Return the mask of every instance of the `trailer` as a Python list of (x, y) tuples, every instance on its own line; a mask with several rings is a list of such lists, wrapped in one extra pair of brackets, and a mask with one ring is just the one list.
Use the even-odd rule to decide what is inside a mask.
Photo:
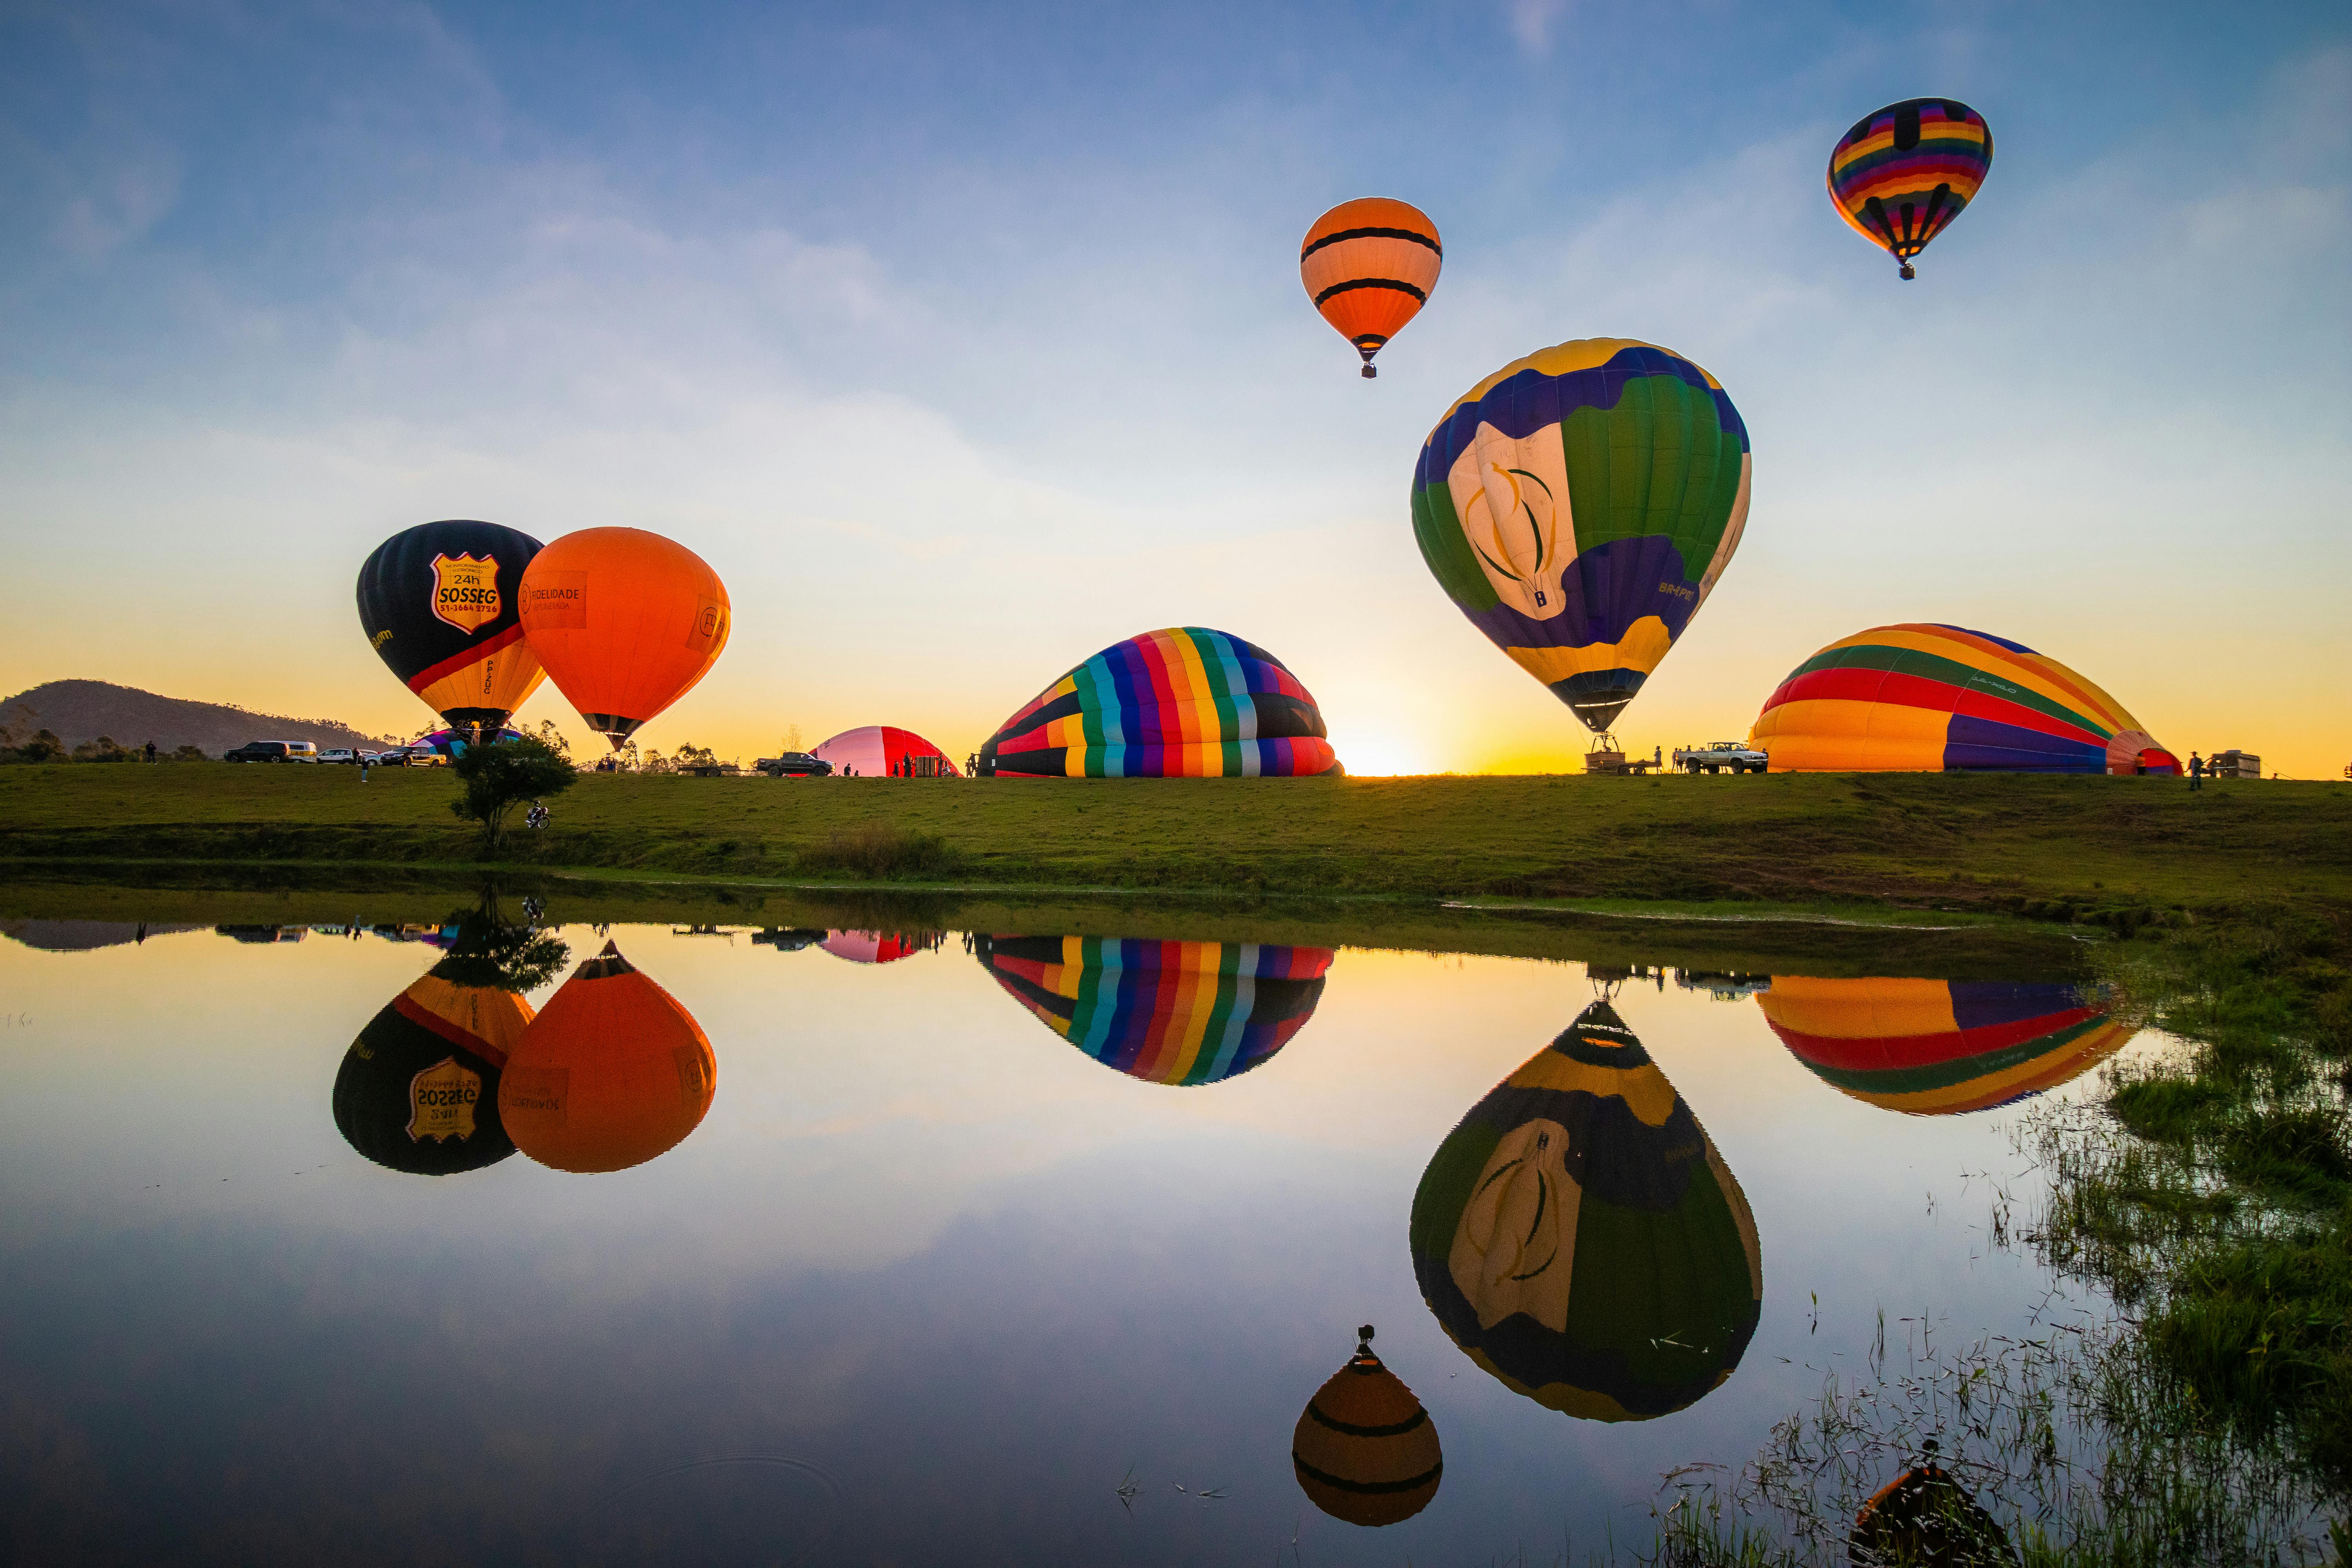
[(1768, 753), (1741, 742), (1718, 742), (1696, 748), (1678, 748), (1672, 755), (1673, 765), (1687, 773), (1728, 772), (1733, 773), (1765, 773), (1768, 769), (1769, 759)]
[(2259, 756), (2235, 749), (2215, 752), (2208, 763), (2210, 776), (2258, 780), (2262, 778), (2262, 760)]
[(1607, 743), (1605, 740), (1586, 753), (1584, 771), (1587, 775), (1622, 776), (1641, 776), (1652, 769), (1662, 765), (1662, 760), (1654, 747), (1654, 756), (1648, 759), (1628, 758), (1622, 752)]

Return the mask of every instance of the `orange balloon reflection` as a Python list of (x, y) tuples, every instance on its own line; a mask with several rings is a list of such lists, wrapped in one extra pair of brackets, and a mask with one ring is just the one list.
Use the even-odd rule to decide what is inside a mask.
[(527, 1027), (506, 1064), (497, 1099), (500, 1118), (514, 1144), (536, 1162), (557, 1170), (584, 1173), (620, 1171), (674, 1149), (700, 1123), (715, 1096), (715, 1057), (698, 1024), (670, 994), (635, 968), (609, 941), (600, 955), (582, 964)]

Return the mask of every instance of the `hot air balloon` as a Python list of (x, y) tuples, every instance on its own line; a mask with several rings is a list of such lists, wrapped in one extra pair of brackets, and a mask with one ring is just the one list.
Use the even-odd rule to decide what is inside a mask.
[(1195, 626), (1142, 633), (1106, 649), (1063, 676), (1004, 722), (978, 754), (981, 775), (1097, 777), (1220, 777), (1297, 776), (1342, 773), (1314, 699), (1274, 655), (1229, 634)]
[(1721, 385), (1696, 365), (1667, 350), (1626, 339), (1572, 341), (1511, 363), (1474, 386), (1433, 428), (1421, 453), (1412, 492), (1414, 531), (1425, 563), (1451, 599), (1491, 641), (1561, 699), (1595, 732), (1604, 734), (1707, 597), (1738, 544), (1748, 511), (1751, 467), (1747, 430)]
[(1932, 1438), (1922, 1445), (1922, 1459), (1864, 1502), (1850, 1537), (1850, 1561), (1858, 1563), (1916, 1565), (1920, 1568), (2008, 1568), (2018, 1562), (2016, 1552), (1997, 1521), (1946, 1469), (1933, 1462), (1939, 1447)]
[(1570, 1027), (1475, 1106), (1434, 1153), (1413, 1197), (1410, 1244), (1421, 1292), (1439, 1323), (1476, 1364), (1517, 1393), (1574, 1416), (1609, 1421), (1645, 1419), (1685, 1408), (1727, 1379), (1744, 1353), (1760, 1316), (1760, 1253), (1754, 1219), (1737, 1182), (1684, 1102), (1607, 1002), (1594, 1002)]
[(823, 933), (819, 944), (829, 954), (862, 964), (884, 964), (939, 948), (944, 941), (944, 931), (889, 931), (850, 930), (833, 930)]
[(542, 547), (538, 541), (513, 529), (478, 521), (449, 520), (419, 525), (394, 535), (377, 547), (361, 568), (357, 592), (360, 620), (373, 647), (409, 689), (457, 730), (498, 730), (542, 679), (541, 663), (526, 643), (519, 617), (521, 581)]
[(440, 1175), (476, 1170), (508, 1157), (516, 1148), (501, 1124), (498, 1101), (502, 1068), (534, 1016), (523, 998), (501, 987), (453, 984), (436, 966), (377, 1013), (350, 1047), (333, 1084), (331, 1105), (336, 1126), (354, 1150), (378, 1164), (407, 1173)]
[(1339, 204), (1318, 218), (1303, 238), (1300, 258), (1302, 282), (1322, 317), (1359, 350), (1365, 379), (1377, 376), (1372, 360), (1381, 348), (1420, 311), (1438, 280), (1443, 253), (1438, 230), (1425, 215), (1407, 203), (1385, 198), (1364, 198)]
[(1258, 1066), (1277, 1052), (1308, 1021), (1320, 999), (1333, 951), (1319, 948), (1086, 936), (998, 936), (979, 937), (976, 955), (1000, 984), (1057, 1034), (1099, 1062), (1147, 1081), (1181, 1086), (1216, 1083)]
[(958, 767), (936, 745), (917, 733), (893, 726), (869, 725), (844, 731), (814, 747), (812, 754), (832, 764), (837, 775), (854, 767), (858, 777), (960, 777)]
[(1770, 696), (1751, 730), (1750, 745), (1768, 752), (1775, 771), (1967, 771), (2178, 775), (2180, 763), (2105, 691), (2062, 664), (2016, 642), (1941, 624), (1901, 624), (1873, 628), (1829, 645), (1793, 670)]
[(1781, 1042), (1818, 1077), (1857, 1100), (1894, 1110), (1933, 1115), (1970, 1111), (2008, 1104), (2074, 1079), (2116, 1053), (2137, 1031), (2112, 1016), (2113, 998), (2102, 990), (2063, 982), (1981, 982), (1882, 977), (1852, 979), (1777, 976), (1757, 1001)]
[(499, 1090), (499, 1110), (514, 1143), (541, 1164), (573, 1173), (610, 1173), (642, 1163), (677, 1145), (700, 1123), (715, 1095), (715, 1058), (700, 1027), (682, 1005), (633, 966), (609, 941), (599, 956), (582, 964), (531, 1023), (510, 1055)]
[(1441, 1441), (1423, 1405), (1369, 1347), (1374, 1327), (1363, 1325), (1354, 1355), (1318, 1390), (1300, 1415), (1294, 1435), (1294, 1473), (1309, 1500), (1327, 1515), (1360, 1526), (1383, 1527), (1416, 1515), (1433, 1500), (1443, 1479)]
[(1888, 251), (1897, 261), (1901, 279), (1916, 277), (1911, 261), (1973, 200), (1992, 162), (1993, 140), (1984, 119), (1966, 105), (1949, 99), (1918, 99), (1887, 106), (1859, 121), (1836, 144), (1828, 165), (1826, 186), (1842, 217), (1866, 239)]
[(606, 526), (567, 534), (541, 552), (523, 575), (521, 626), (540, 660), (587, 723), (618, 749), (639, 727), (672, 704), (708, 674), (726, 645), (731, 624), (728, 593), (715, 573), (692, 551), (663, 536), (635, 529)]

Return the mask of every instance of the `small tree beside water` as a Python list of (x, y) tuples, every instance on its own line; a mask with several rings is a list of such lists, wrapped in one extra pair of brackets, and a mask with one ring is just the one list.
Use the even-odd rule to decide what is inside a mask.
[(464, 793), (450, 804), (453, 815), (482, 824), (484, 852), (495, 855), (504, 843), (507, 816), (516, 806), (568, 790), (578, 779), (571, 763), (540, 739), (526, 737), (468, 747), (454, 761), (451, 771), (464, 785)]

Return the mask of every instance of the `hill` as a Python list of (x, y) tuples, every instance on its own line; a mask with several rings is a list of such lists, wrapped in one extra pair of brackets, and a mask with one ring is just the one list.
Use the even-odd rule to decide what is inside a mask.
[(47, 682), (0, 701), (0, 722), (21, 742), (43, 728), (55, 732), (68, 749), (105, 735), (128, 748), (152, 742), (165, 752), (194, 744), (213, 757), (252, 740), (309, 740), (322, 748), (378, 745), (383, 738), (365, 734), (340, 722), (253, 713), (236, 706), (176, 699), (101, 681), (71, 679)]

